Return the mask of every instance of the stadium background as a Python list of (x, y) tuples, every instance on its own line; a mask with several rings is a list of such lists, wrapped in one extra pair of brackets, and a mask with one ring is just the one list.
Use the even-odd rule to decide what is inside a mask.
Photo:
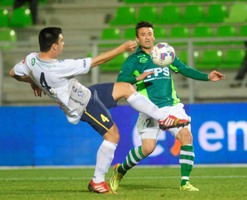
[[(13, 65), (29, 52), (38, 50), (37, 41), (37, 35), (40, 29), (45, 26), (60, 26), (64, 29), (65, 49), (62, 59), (68, 57), (73, 58), (84, 57), (102, 52), (133, 36), (132, 30), (137, 19), (146, 19), (154, 22), (157, 41), (167, 41), (174, 46), (179, 57), (191, 66), (207, 72), (212, 69), (217, 69), (226, 74), (228, 79), (219, 83), (196, 82), (174, 75), (177, 91), (188, 112), (192, 117), (192, 129), (194, 136), (195, 151), (198, 156), (194, 159), (196, 164), (220, 164), (247, 163), (246, 151), (247, 151), (246, 87), (234, 88), (229, 87), (243, 59), (245, 51), (243, 44), (247, 39), (247, 6), (246, 1), (188, 1), (182, 0), (170, 1), (126, 0), (122, 1), (108, 0), (106, 4), (101, 5), (95, 0), (53, 0), (41, 0), (38, 9), (39, 21), (37, 25), (30, 25), (30, 15), (17, 16), (23, 24), (14, 25), (12, 21), (13, 13), (11, 1), (1, 0), (0, 7), (5, 14), (1, 16), (6, 18), (6, 9), (8, 19), (6, 24), (1, 17), (0, 24), (1, 55), (0, 64), (0, 97), (1, 101), (0, 114), (0, 166), (33, 166), (56, 165), (95, 165), (94, 156), (102, 139), (86, 123), (76, 126), (68, 124), (63, 114), (47, 97), (35, 98), (29, 86), (19, 83), (8, 76), (8, 72)], [(138, 114), (122, 101), (119, 107), (111, 111), (121, 132), (121, 139), (114, 162), (122, 160), (130, 148), (139, 142), (136, 135), (135, 124)], [(173, 139), (168, 132), (161, 133), (156, 152), (142, 163), (146, 165), (161, 165), (179, 164)], [(115, 80), (120, 64), (127, 55), (124, 54), (108, 64), (94, 70), (87, 75), (79, 78), (86, 86), (95, 83)], [(162, 19), (162, 13), (168, 13), (168, 15)], [(128, 12), (128, 17), (124, 16), (122, 12)], [(167, 8), (174, 11), (163, 12)]]

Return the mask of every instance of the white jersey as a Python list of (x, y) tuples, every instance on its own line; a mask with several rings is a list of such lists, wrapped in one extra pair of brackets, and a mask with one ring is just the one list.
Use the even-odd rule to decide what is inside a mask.
[(21, 76), (25, 75), (30, 76), (35, 83), (51, 98), (61, 106), (66, 115), (69, 122), (76, 124), (78, 123), (84, 111), (91, 96), (91, 93), (89, 89), (79, 83), (75, 78), (76, 75), (85, 74), (90, 70), (92, 59), (90, 58), (79, 59), (51, 60), (47, 61), (39, 59), (38, 53), (29, 53), (24, 60), (16, 64), (14, 68), (15, 75)]

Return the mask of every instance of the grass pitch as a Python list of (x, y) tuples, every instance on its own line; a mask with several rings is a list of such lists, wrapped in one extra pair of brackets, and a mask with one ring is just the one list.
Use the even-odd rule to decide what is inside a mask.
[[(201, 190), (198, 192), (189, 192), (179, 191), (180, 177), (180, 169), (177, 167), (137, 167), (128, 172), (122, 181), (119, 189), (118, 194), (109, 194), (105, 195), (87, 192), (87, 186), (93, 174), (94, 168), (48, 168), (18, 169), (0, 169), (0, 200), (46, 200), (94, 200), (103, 199), (116, 200), (158, 200), (163, 199), (202, 200), (223, 200), (227, 199), (238, 200), (247, 199), (247, 166), (237, 167), (233, 166), (225, 167), (199, 167), (195, 166), (192, 174), (190, 180), (192, 184)], [(111, 177), (112, 168), (107, 175), (107, 181)]]

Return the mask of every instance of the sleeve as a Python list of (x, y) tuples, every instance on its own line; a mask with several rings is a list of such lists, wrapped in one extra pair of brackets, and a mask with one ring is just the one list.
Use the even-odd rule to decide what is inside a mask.
[(176, 57), (175, 58), (174, 62), (170, 65), (170, 68), (177, 73), (179, 72), (180, 73), (187, 77), (197, 80), (206, 81), (210, 80), (208, 78), (208, 74), (204, 73), (200, 71), (190, 67), (185, 64)]
[(137, 82), (136, 77), (134, 74), (133, 70), (135, 65), (134, 60), (129, 57), (123, 64), (120, 71), (118, 76), (117, 78), (117, 82), (127, 82), (131, 84), (135, 84)]
[(90, 58), (85, 58), (81, 59), (68, 59), (58, 61), (61, 62), (61, 70), (62, 74), (60, 74), (64, 77), (70, 77), (78, 75), (80, 75), (88, 73), (91, 67), (92, 59)]
[(19, 76), (29, 76), (31, 71), (27, 64), (28, 60), (27, 62), (28, 58), (26, 56), (22, 61), (18, 62), (14, 67), (14, 73)]

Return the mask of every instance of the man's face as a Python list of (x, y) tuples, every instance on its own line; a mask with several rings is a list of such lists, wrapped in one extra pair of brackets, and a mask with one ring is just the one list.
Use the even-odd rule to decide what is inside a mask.
[(139, 43), (143, 50), (146, 51), (151, 51), (154, 45), (154, 41), (155, 41), (153, 29), (149, 27), (143, 27), (138, 30), (138, 34), (136, 38), (138, 43)]
[(60, 55), (61, 53), (62, 55), (64, 43), (62, 34), (60, 34), (58, 40), (58, 42), (57, 43), (53, 43), (52, 48), (54, 52), (54, 56), (56, 57)]
[(63, 51), (64, 42), (62, 34), (60, 34), (59, 37), (57, 45), (57, 50), (58, 54), (61, 54)]

